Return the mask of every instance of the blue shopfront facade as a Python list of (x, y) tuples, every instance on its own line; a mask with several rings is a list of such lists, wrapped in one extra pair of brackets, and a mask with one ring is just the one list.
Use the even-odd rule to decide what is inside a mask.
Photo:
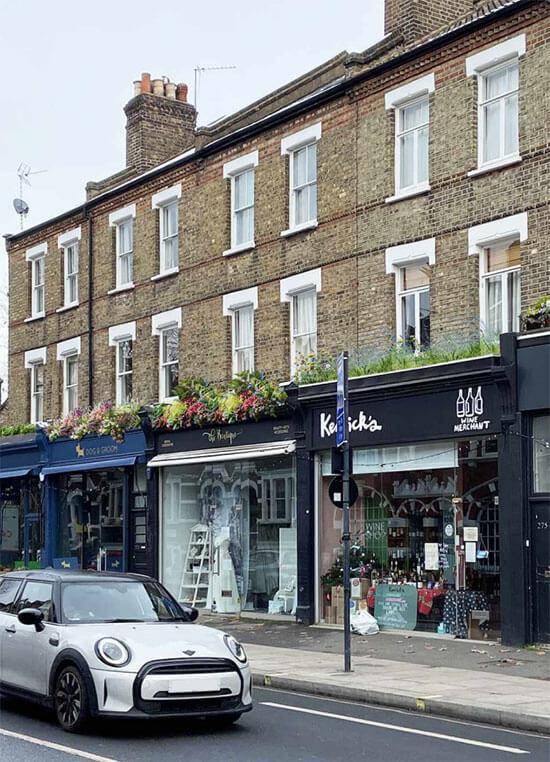
[(47, 457), (47, 440), (42, 432), (8, 436), (0, 438), (0, 568), (29, 567), (39, 567), (43, 561), (44, 529), (43, 490), (41, 486), (39, 475)]
[(48, 444), (47, 464), (40, 470), (44, 493), (45, 513), (43, 564), (61, 568), (84, 568), (111, 571), (129, 571), (148, 572), (148, 519), (149, 507), (155, 504), (151, 481), (147, 477), (146, 461), (148, 457), (145, 436), (141, 430), (126, 432), (123, 441), (116, 441), (109, 436), (87, 436), (79, 440), (63, 438)]

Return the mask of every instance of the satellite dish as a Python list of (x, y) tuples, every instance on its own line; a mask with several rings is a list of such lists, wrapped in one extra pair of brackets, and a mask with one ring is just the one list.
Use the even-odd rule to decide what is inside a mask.
[(13, 201), (13, 205), (15, 210), (17, 214), (22, 215), (26, 215), (29, 211), (29, 207), (27, 203), (23, 199), (19, 198), (15, 198)]

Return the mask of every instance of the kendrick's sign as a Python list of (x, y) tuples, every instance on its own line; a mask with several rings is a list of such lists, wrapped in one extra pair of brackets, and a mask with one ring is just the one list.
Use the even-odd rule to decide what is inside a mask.
[[(357, 447), (396, 445), (421, 441), (477, 436), (500, 432), (500, 415), (499, 394), (495, 384), (478, 385), (454, 387), (413, 395), (392, 396), (355, 402), (351, 401), (347, 425), (351, 445)], [(313, 409), (311, 436), (313, 449), (326, 449), (335, 445), (336, 437), (336, 408), (324, 408)]]

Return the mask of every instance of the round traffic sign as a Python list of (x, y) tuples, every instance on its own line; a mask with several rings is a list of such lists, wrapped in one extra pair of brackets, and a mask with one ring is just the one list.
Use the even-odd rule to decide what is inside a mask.
[[(330, 499), (335, 506), (342, 509), (342, 504), (343, 480), (341, 476), (337, 476), (330, 481), (329, 490), (329, 495)], [(353, 478), (349, 478), (349, 503), (350, 507), (355, 503), (358, 498), (359, 493), (357, 484)]]

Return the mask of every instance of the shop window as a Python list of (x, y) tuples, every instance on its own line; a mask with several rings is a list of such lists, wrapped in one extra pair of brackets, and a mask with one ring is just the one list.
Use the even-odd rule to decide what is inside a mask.
[(124, 404), (128, 403), (132, 400), (133, 388), (133, 343), (132, 339), (123, 339), (117, 342), (116, 353), (116, 400), (117, 404)]
[(483, 330), (486, 336), (494, 338), (504, 332), (519, 331), (521, 308), (521, 293), (520, 278), (521, 256), (519, 238), (511, 241), (497, 242), (484, 248), (480, 261), (481, 292), (482, 298), (482, 314), (481, 318)]
[(252, 304), (248, 304), (240, 307), (232, 311), (232, 331), (233, 353), (233, 374), (235, 375), (242, 372), (254, 370), (254, 308)]
[(317, 352), (317, 296), (315, 287), (293, 294), (291, 306), (291, 364), (294, 372), (301, 358), (309, 356), (315, 356)]
[(63, 364), (63, 380), (64, 384), (63, 397), (63, 404), (64, 414), (66, 415), (74, 411), (78, 406), (78, 373), (79, 363), (77, 354), (73, 354), (65, 357)]
[(428, 348), (430, 343), (430, 293), (429, 289), (430, 283), (429, 277), (430, 269), (427, 263), (419, 262), (400, 267), (396, 276), (398, 281), (398, 338), (413, 350), (417, 351)]
[(30, 402), (31, 412), (30, 423), (37, 423), (44, 420), (44, 364), (40, 362), (35, 362), (30, 367), (30, 378), (31, 398)]
[(163, 400), (174, 396), (176, 388), (179, 382), (179, 328), (176, 326), (171, 326), (161, 330), (159, 335), (160, 357), (160, 399)]
[(542, 415), (533, 418), (533, 471), (534, 493), (550, 493), (550, 415)]
[(293, 498), (292, 491), (293, 481), (292, 477), (280, 478), (263, 478), (261, 484), (262, 522), (267, 523), (288, 523), (291, 518), (292, 502)]

